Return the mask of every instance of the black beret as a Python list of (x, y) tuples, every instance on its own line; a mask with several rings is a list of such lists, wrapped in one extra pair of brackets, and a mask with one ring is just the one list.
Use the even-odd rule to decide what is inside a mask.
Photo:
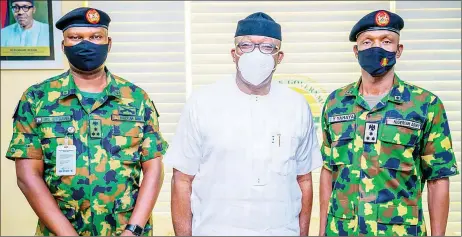
[(62, 17), (56, 23), (56, 27), (60, 30), (64, 31), (71, 27), (103, 27), (107, 29), (111, 20), (109, 16), (103, 11), (97, 9), (85, 7), (81, 7), (73, 10), (66, 14)]
[(360, 34), (366, 31), (379, 30), (386, 30), (394, 32), (399, 35), (401, 30), (404, 26), (404, 22), (402, 18), (398, 15), (394, 13), (384, 10), (379, 10), (370, 13), (365, 16), (358, 21), (353, 27), (350, 33), (349, 38), (350, 42), (355, 42)]
[(277, 23), (268, 15), (262, 12), (258, 12), (250, 15), (243, 19), (238, 22), (237, 28), (235, 33), (235, 37), (239, 36), (252, 35), (267, 36), (275, 39), (282, 40), (281, 31), (281, 26)]

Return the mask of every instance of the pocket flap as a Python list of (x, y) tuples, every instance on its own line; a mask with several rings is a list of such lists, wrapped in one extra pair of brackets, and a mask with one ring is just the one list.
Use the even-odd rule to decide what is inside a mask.
[(417, 225), (419, 218), (419, 213), (418, 206), (411, 206), (399, 204), (398, 206), (391, 206), (379, 205), (377, 213), (378, 214), (377, 219), (377, 223), (388, 224), (412, 225)]
[(405, 127), (396, 126), (392, 125), (385, 124), (381, 125), (383, 126), (382, 131), (380, 136), (380, 140), (389, 143), (398, 144), (404, 146), (410, 147), (415, 146), (418, 140), (420, 130), (416, 130)]
[(355, 131), (355, 123), (353, 122), (340, 122), (342, 123), (337, 123), (331, 124), (329, 130), (330, 138), (332, 142), (337, 142), (350, 140), (354, 139)]
[(142, 128), (133, 123), (127, 122), (125, 122), (120, 125), (113, 125), (113, 135), (116, 136), (136, 137), (139, 138), (143, 137)]
[(53, 138), (64, 137), (67, 135), (70, 137), (72, 137), (74, 133), (68, 133), (69, 128), (73, 126), (71, 122), (61, 122), (53, 123), (49, 122), (51, 123), (44, 123), (39, 126), (39, 130), (41, 138)]

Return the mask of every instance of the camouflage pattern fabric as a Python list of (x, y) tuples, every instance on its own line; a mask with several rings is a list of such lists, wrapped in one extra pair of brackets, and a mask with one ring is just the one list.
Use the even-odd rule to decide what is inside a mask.
[[(83, 98), (69, 71), (63, 74), (30, 87), (23, 95), (14, 116), (13, 136), (6, 157), (13, 160), (26, 158), (44, 160), (44, 179), (61, 210), (80, 235), (104, 236), (121, 234), (129, 220), (133, 211), (139, 190), (141, 169), (141, 162), (162, 157), (168, 146), (159, 132), (158, 115), (153, 103), (146, 92), (129, 82), (112, 74), (107, 70), (107, 85), (100, 99)], [(63, 144), (67, 135), (70, 143), (76, 146), (77, 154), (76, 176), (56, 176), (56, 147)], [(54, 235), (39, 220), (36, 235)], [(151, 217), (146, 226), (146, 236), (152, 233), (152, 222)]]
[(394, 85), (389, 94), (382, 99), (372, 110), (358, 92), (360, 81), (334, 91), (328, 98), (323, 110), (322, 127), (324, 140), (322, 148), (324, 167), (332, 172), (332, 194), (330, 200), (326, 230), (326, 235), (375, 235), (396, 236), (410, 235), (421, 236), (426, 234), (422, 205), (422, 192), (426, 181), (450, 176), (458, 174), (447, 118), (443, 105), (439, 98), (430, 92), (402, 81), (395, 75)]

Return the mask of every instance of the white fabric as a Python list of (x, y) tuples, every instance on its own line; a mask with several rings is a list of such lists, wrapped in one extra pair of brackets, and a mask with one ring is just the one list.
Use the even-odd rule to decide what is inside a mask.
[[(310, 109), (304, 97), (285, 86), (273, 83), (269, 94), (265, 96), (247, 95), (239, 90), (233, 78), (207, 86), (191, 96), (184, 109), (171, 145), (165, 156), (165, 163), (188, 175), (195, 175), (192, 187), (191, 203), (193, 215), (192, 234), (198, 235), (299, 235), (299, 215), (301, 208), (301, 191), (296, 179), (297, 175), (307, 174), (322, 165), (322, 160)], [(280, 135), (280, 147), (278, 138)]]
[(364, 99), (368, 104), (370, 108), (371, 109), (375, 107), (387, 94), (388, 96), (388, 93), (389, 92), (378, 95), (370, 95), (366, 96), (362, 95), (362, 96)]
[(1, 47), (36, 47), (43, 46), (50, 47), (49, 42), (49, 25), (38, 21), (34, 20), (31, 28), (26, 30), (22, 29), (22, 28), (17, 22), (2, 29), (1, 30)]

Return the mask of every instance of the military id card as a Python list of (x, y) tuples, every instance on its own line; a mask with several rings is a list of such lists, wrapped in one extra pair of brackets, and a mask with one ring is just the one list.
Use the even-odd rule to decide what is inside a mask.
[(58, 176), (75, 175), (76, 173), (76, 148), (74, 145), (70, 145), (64, 144), (66, 145), (61, 145), (57, 146), (56, 153), (56, 173)]

